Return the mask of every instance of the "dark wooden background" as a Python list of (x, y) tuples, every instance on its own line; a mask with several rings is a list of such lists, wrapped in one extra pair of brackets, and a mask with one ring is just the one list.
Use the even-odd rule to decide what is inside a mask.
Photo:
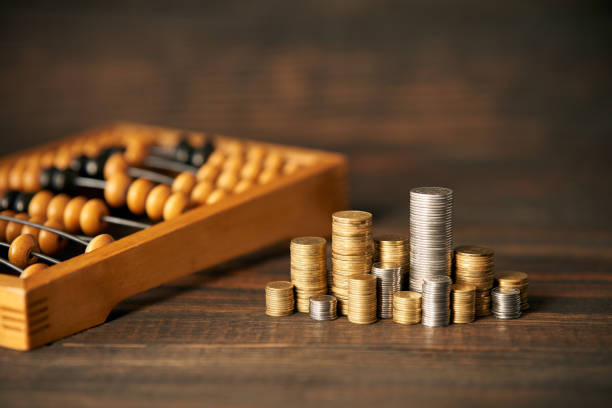
[(403, 327), (386, 321), (364, 327), (346, 322), (317, 323), (300, 314), (281, 319), (264, 316), (264, 283), (288, 277), (288, 251), (284, 245), (191, 276), (120, 303), (105, 324), (29, 353), (0, 350), (0, 406), (116, 406), (389, 405), (602, 406), (612, 401), (612, 171), (612, 12), (607, 2), (547, 2), (425, 1), (416, 3), (355, 0), (319, 2), (200, 2), (2, 2), (0, 14), (0, 144), (3, 154), (73, 133), (92, 125), (120, 119), (202, 130), (344, 152), (350, 156), (353, 207), (374, 212), (376, 232), (409, 232), (408, 189), (420, 185), (445, 185), (456, 191), (456, 243), (478, 243), (496, 248), (498, 269), (520, 269), (529, 273), (531, 310), (519, 320), (504, 322), (489, 318), (445, 328)]

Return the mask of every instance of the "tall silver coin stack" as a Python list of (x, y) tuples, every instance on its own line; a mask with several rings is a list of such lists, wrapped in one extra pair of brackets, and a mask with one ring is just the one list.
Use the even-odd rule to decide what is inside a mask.
[(379, 262), (372, 264), (372, 274), (376, 276), (377, 282), (377, 302), (378, 316), (383, 319), (392, 318), (393, 316), (393, 294), (401, 290), (402, 280), (402, 265), (398, 263), (392, 264), (387, 263), (383, 265)]
[(333, 320), (337, 318), (337, 301), (336, 297), (329, 295), (315, 295), (310, 297), (309, 314), (312, 319), (322, 321), (329, 320)]
[(426, 326), (445, 326), (449, 324), (450, 320), (450, 290), (452, 283), (450, 276), (430, 276), (424, 278), (422, 288), (422, 323)]
[(438, 187), (420, 187), (410, 190), (410, 289), (413, 291), (422, 292), (423, 278), (435, 276), (450, 276), (452, 263), (453, 243), (453, 192), (450, 188)]
[(509, 287), (497, 287), (492, 290), (492, 313), (499, 319), (513, 319), (521, 317), (521, 294), (520, 289)]

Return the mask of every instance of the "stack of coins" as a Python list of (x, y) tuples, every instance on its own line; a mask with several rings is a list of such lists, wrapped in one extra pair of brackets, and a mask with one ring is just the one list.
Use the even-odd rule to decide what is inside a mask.
[(370, 274), (359, 275), (349, 278), (348, 318), (351, 323), (368, 324), (376, 322), (377, 307), (376, 296), (376, 277)]
[(375, 255), (374, 259), (379, 262), (384, 266), (387, 264), (399, 264), (403, 267), (407, 267), (409, 264), (409, 240), (405, 236), (394, 234), (386, 234), (374, 238)]
[(326, 242), (325, 238), (315, 237), (301, 237), (292, 239), (290, 246), (291, 256), (291, 280), (296, 289), (297, 301), (297, 309), (299, 312), (308, 313), (309, 309), (309, 298), (314, 295), (321, 294), (327, 294), (327, 283), (326, 260), (325, 250)]
[(382, 263), (378, 262), (372, 265), (372, 274), (376, 277), (377, 285), (378, 316), (384, 319), (391, 318), (393, 314), (393, 294), (401, 290), (403, 267), (398, 263), (386, 263), (384, 267)]
[(421, 187), (410, 190), (410, 290), (421, 292), (424, 278), (434, 276), (450, 276), (452, 260), (453, 234), (453, 191), (447, 188), (439, 187)]
[(422, 321), (423, 325), (430, 326), (445, 326), (449, 324), (450, 318), (450, 289), (452, 282), (449, 276), (438, 276), (424, 277), (422, 288), (422, 306), (423, 310)]
[(492, 311), (496, 318), (501, 319), (514, 319), (521, 316), (521, 297), (519, 288), (497, 287), (492, 290), (492, 296), (493, 304)]
[(505, 272), (501, 272), (495, 275), (495, 278), (499, 287), (515, 287), (519, 289), (521, 293), (522, 310), (526, 310), (529, 308), (527, 291), (528, 287), (528, 276), (525, 272), (510, 271)]
[(337, 298), (339, 312), (344, 315), (348, 313), (349, 281), (350, 277), (368, 274), (371, 268), (373, 251), (372, 232), (372, 214), (362, 211), (342, 211), (332, 214), (332, 277), (333, 283), (332, 292)]
[(474, 321), (475, 317), (475, 291), (476, 287), (474, 285), (462, 284), (456, 284), (452, 286), (452, 293), (453, 297), (452, 301), (453, 323), (470, 323)]
[(490, 314), (490, 310), (491, 300), (490, 291), (493, 286), (494, 276), (494, 251), (489, 248), (471, 245), (466, 245), (455, 248), (455, 279), (457, 284), (470, 284), (476, 286), (475, 301), (476, 316), (485, 316)]
[(420, 322), (422, 313), (421, 304), (422, 295), (418, 292), (406, 291), (395, 292), (393, 299), (393, 321), (400, 324), (415, 324)]
[(337, 318), (337, 300), (334, 296), (326, 295), (315, 295), (310, 297), (310, 308), (309, 313), (310, 317), (314, 320), (318, 320), (322, 321), (327, 320), (333, 320)]
[(267, 283), (265, 291), (266, 293), (266, 314), (270, 316), (285, 316), (293, 314), (295, 306), (294, 297), (293, 285), (291, 282), (283, 281), (275, 281)]

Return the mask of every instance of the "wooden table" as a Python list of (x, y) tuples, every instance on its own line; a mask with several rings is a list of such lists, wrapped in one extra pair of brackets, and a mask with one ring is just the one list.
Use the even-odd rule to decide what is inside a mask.
[(608, 404), (612, 397), (612, 191), (610, 187), (612, 138), (609, 10), (555, 5), (450, 4), (440, 9), (424, 5), (351, 2), (305, 6), (282, 2), (200, 6), (198, 1), (175, 9), (157, 3), (117, 9), (115, 5), (74, 5), (32, 10), (20, 3), (3, 10), (0, 74), (1, 101), (0, 128), (5, 152), (55, 138), (104, 121), (124, 119), (192, 128), (344, 152), (350, 156), (353, 207), (374, 212), (376, 232), (409, 233), (408, 189), (421, 185), (444, 185), (455, 189), (455, 242), (486, 245), (496, 249), (497, 268), (529, 272), (531, 309), (519, 320), (501, 321), (489, 316), (470, 324), (443, 328), (403, 327), (384, 320), (369, 326), (352, 325), (344, 318), (320, 324), (299, 313), (283, 319), (264, 316), (264, 285), (268, 281), (288, 278), (288, 243), (168, 284), (119, 304), (105, 324), (29, 353), (0, 350), (0, 406), (154, 406), (387, 405), (592, 406)]

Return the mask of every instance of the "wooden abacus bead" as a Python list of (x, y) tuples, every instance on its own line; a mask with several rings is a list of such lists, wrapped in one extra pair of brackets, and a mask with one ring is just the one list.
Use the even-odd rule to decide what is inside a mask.
[(217, 180), (216, 186), (220, 188), (225, 190), (230, 191), (235, 187), (239, 180), (237, 172), (230, 170), (224, 170)]
[(104, 190), (104, 196), (107, 203), (112, 207), (121, 207), (125, 205), (127, 197), (127, 193), (131, 183), (132, 183), (132, 179), (127, 174), (121, 173), (114, 173), (107, 181)]
[[(5, 242), (10, 243), (21, 234), (22, 229), (24, 225), (12, 221), (7, 224), (5, 234)], [(18, 213), (12, 217), (19, 219), (26, 220), (30, 219), (26, 213)]]
[[(40, 229), (36, 227), (29, 225), (23, 225), (21, 230), (21, 234), (29, 234), (35, 237), (36, 238), (38, 238), (40, 231)], [(44, 217), (40, 217), (36, 216), (38, 217), (31, 217), (30, 216), (29, 221), (39, 224), (43, 224), (45, 222), (45, 218)]]
[(140, 215), (144, 214), (146, 206), (146, 202), (148, 195), (154, 187), (154, 183), (147, 179), (139, 178), (132, 183), (128, 189), (126, 201), (129, 209), (133, 214)]
[(22, 269), (38, 261), (38, 257), (32, 255), (32, 252), (40, 252), (40, 247), (35, 237), (29, 234), (22, 234), (15, 238), (9, 247), (8, 256), (10, 262)]
[(198, 205), (205, 204), (208, 197), (214, 189), (212, 182), (208, 181), (202, 181), (197, 183), (191, 192), (190, 199), (193, 204)]
[(158, 220), (162, 218), (164, 206), (166, 201), (171, 194), (171, 190), (169, 186), (160, 184), (153, 188), (147, 197), (145, 207), (146, 212), (149, 218), (153, 220)]
[(283, 163), (283, 159), (281, 154), (279, 152), (275, 151), (271, 151), (266, 157), (264, 161), (264, 169), (267, 170), (271, 170), (276, 171), (280, 170), (281, 167)]
[(103, 175), (106, 180), (110, 179), (114, 174), (119, 173), (127, 174), (128, 165), (127, 161), (122, 153), (116, 152), (109, 157), (104, 164), (103, 171)]
[[(38, 241), (41, 251), (45, 254), (53, 254), (59, 251), (67, 245), (67, 240), (64, 238), (52, 232), (45, 230), (41, 229), (38, 236)], [(63, 225), (60, 221), (56, 220), (48, 220), (42, 225), (60, 230), (63, 230)]]
[[(9, 222), (5, 220), (0, 220), (0, 241), (3, 241), (8, 242), (6, 239), (6, 230)], [(12, 210), (5, 210), (0, 212), (0, 216), (1, 215), (13, 217), (16, 213)]]
[(169, 220), (175, 218), (183, 213), (188, 208), (189, 204), (189, 197), (181, 192), (175, 192), (169, 196), (164, 205), (163, 212), (163, 220)]
[(26, 169), (25, 161), (17, 161), (13, 166), (9, 172), (8, 187), (12, 190), (22, 190), (23, 175)]
[(277, 177), (277, 173), (276, 170), (268, 169), (264, 169), (264, 171), (259, 175), (258, 180), (259, 184), (264, 184), (269, 182), (273, 179)]
[(0, 198), (0, 208), (4, 210), (10, 209), (14, 209), (14, 203), (16, 198), (19, 193), (19, 192), (13, 190), (9, 190), (9, 191), (4, 192)]
[(109, 209), (101, 199), (96, 198), (87, 201), (83, 207), (80, 216), (80, 226), (82, 231), (87, 235), (95, 235), (101, 232), (107, 227), (107, 222), (103, 221), (103, 217), (109, 215)]
[(228, 141), (224, 144), (223, 149), (231, 156), (233, 155), (238, 156), (242, 156), (244, 153), (245, 148), (243, 144), (237, 141)]
[(148, 145), (145, 141), (140, 138), (130, 138), (126, 143), (126, 150), (124, 154), (125, 159), (129, 165), (141, 165), (145, 160), (148, 154)]
[(28, 210), (28, 214), (32, 217), (45, 218), (47, 214), (47, 209), (50, 202), (54, 196), (52, 192), (47, 190), (41, 190), (33, 196), (29, 203)]
[(16, 212), (20, 213), (22, 212), (26, 213), (28, 210), (29, 204), (34, 194), (32, 193), (18, 193), (15, 197), (13, 204), (13, 208)]
[(58, 194), (53, 197), (49, 202), (47, 207), (46, 218), (50, 220), (54, 220), (58, 221), (63, 222), (63, 218), (65, 209), (68, 203), (71, 199), (71, 197), (65, 194)]
[(263, 147), (259, 146), (253, 146), (248, 149), (247, 154), (247, 162), (252, 161), (258, 162), (262, 162), (265, 155), (265, 150)]
[(73, 198), (69, 201), (65, 207), (63, 215), (63, 221), (65, 232), (76, 233), (81, 230), (80, 223), (80, 216), (83, 209), (88, 200), (85, 196), (78, 196)]
[(20, 279), (25, 279), (34, 275), (48, 268), (48, 265), (43, 263), (36, 263), (34, 264), (29, 266), (25, 269), (23, 271), (20, 275)]
[(225, 160), (225, 155), (222, 151), (218, 150), (215, 150), (209, 157), (207, 161), (204, 166), (208, 165), (214, 167), (220, 168), (223, 164)]
[(244, 160), (242, 156), (234, 155), (228, 157), (223, 165), (223, 172), (230, 171), (237, 173), (239, 172), (242, 167), (244, 163)]
[(196, 174), (196, 178), (198, 182), (208, 181), (213, 182), (216, 178), (220, 172), (219, 167), (215, 166), (208, 162), (199, 168)]
[(245, 191), (253, 185), (253, 181), (248, 179), (242, 179), (234, 188), (233, 192), (236, 193), (241, 193)]
[(41, 156), (40, 161), (39, 163), (42, 168), (45, 168), (53, 166), (55, 156), (55, 152), (52, 150), (51, 150), (44, 152)]
[(283, 168), (283, 173), (287, 175), (290, 175), (296, 172), (299, 168), (300, 167), (298, 163), (294, 161), (289, 161), (287, 162), (286, 162)]
[(177, 192), (183, 193), (184, 195), (189, 196), (192, 190), (197, 182), (196, 176), (191, 172), (182, 172), (175, 178), (173, 183), (171, 187), (172, 191), (176, 193)]
[(210, 194), (207, 199), (206, 202), (207, 205), (211, 205), (216, 203), (226, 196), (227, 194), (225, 190), (221, 189), (217, 189)]
[(242, 168), (240, 173), (241, 179), (246, 180), (255, 180), (258, 176), (261, 169), (261, 163), (256, 161), (248, 161)]
[(11, 168), (11, 164), (7, 164), (0, 166), (0, 190), (7, 190), (9, 187), (9, 176)]
[(112, 242), (114, 242), (114, 240), (112, 236), (108, 234), (101, 234), (92, 238), (87, 246), (85, 250), (85, 254), (91, 252)]
[(55, 155), (54, 162), (54, 166), (59, 169), (64, 169), (68, 168), (72, 159), (72, 153), (70, 149), (66, 146), (61, 146), (57, 151)]
[(25, 169), (23, 174), (22, 185), (23, 191), (28, 192), (35, 192), (41, 189), (40, 176), (41, 169), (40, 165), (36, 164), (29, 164)]

